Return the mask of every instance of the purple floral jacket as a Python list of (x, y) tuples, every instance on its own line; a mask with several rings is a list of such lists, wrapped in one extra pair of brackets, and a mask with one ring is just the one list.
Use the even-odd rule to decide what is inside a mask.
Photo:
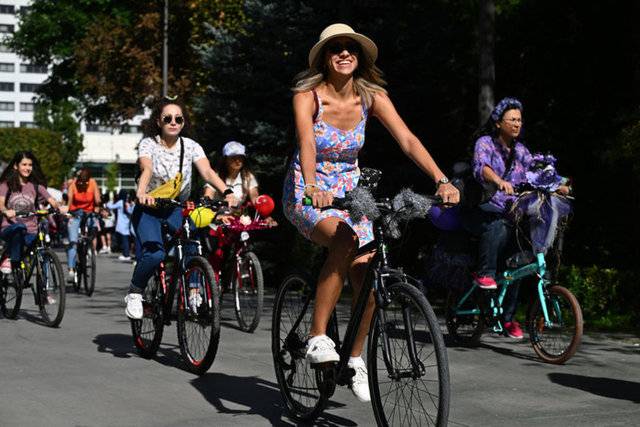
[[(528, 181), (526, 173), (529, 169), (532, 162), (532, 156), (528, 149), (521, 143), (516, 141), (513, 149), (515, 149), (515, 156), (510, 170), (505, 176), (505, 169), (509, 154), (504, 147), (490, 136), (486, 135), (479, 138), (475, 143), (473, 163), (473, 170), (474, 176), (479, 182), (483, 183), (486, 181), (481, 173), (484, 166), (488, 166), (499, 176), (513, 185), (521, 184)], [(516, 197), (512, 195), (508, 195), (502, 191), (497, 191), (491, 200), (480, 207), (484, 210), (503, 213), (510, 208)]]

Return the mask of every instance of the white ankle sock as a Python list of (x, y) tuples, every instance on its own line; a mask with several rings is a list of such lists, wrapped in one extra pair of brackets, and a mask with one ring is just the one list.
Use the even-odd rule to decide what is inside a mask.
[(361, 356), (357, 356), (355, 357), (351, 356), (349, 359), (348, 364), (348, 366), (357, 366), (355, 365), (365, 366), (365, 363)]

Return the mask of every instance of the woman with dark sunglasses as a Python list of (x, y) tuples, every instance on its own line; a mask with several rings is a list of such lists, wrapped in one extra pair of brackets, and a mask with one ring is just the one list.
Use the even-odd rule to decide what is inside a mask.
[[(237, 205), (233, 193), (213, 170), (201, 146), (193, 140), (185, 136), (189, 129), (189, 121), (183, 104), (175, 99), (163, 98), (153, 108), (151, 116), (144, 124), (144, 137), (138, 145), (138, 160), (141, 172), (138, 183), (136, 195), (139, 203), (135, 207), (131, 219), (141, 251), (132, 276), (128, 294), (125, 298), (127, 316), (133, 319), (141, 319), (143, 314), (142, 301), (142, 294), (155, 269), (165, 257), (161, 223), (165, 220), (173, 232), (181, 226), (181, 208), (158, 209), (154, 207), (155, 199), (148, 192), (172, 179), (181, 171), (182, 177), (181, 189), (178, 198), (182, 202), (188, 199), (191, 189), (192, 164), (194, 165), (201, 177), (222, 193), (230, 205)], [(189, 298), (190, 308), (195, 311), (203, 301), (200, 294), (194, 291)]]
[[(458, 203), (459, 191), (452, 186), (420, 141), (409, 129), (398, 114), (385, 89), (380, 70), (375, 66), (377, 47), (373, 41), (344, 24), (333, 24), (325, 29), (309, 54), (309, 69), (297, 76), (294, 91), (293, 104), (298, 146), (285, 179), (283, 194), (284, 213), (303, 235), (318, 244), (328, 248), (328, 256), (318, 278), (314, 313), (305, 357), (312, 363), (338, 362), (339, 358), (334, 342), (326, 335), (327, 324), (341, 292), (345, 277), (348, 273), (354, 288), (354, 295), (358, 295), (368, 264), (374, 255), (367, 245), (374, 240), (371, 221), (353, 222), (347, 212), (334, 209), (322, 210), (318, 209), (331, 205), (334, 197), (343, 197), (345, 193), (357, 186), (360, 175), (357, 156), (364, 143), (365, 125), (370, 115), (379, 119), (397, 141), (403, 151), (437, 185), (437, 193), (445, 202)], [(349, 363), (356, 372), (350, 388), (360, 401), (370, 401), (365, 363), (361, 355), (374, 308), (374, 301), (372, 296), (359, 328)], [(302, 205), (305, 197), (312, 199), (312, 206)]]

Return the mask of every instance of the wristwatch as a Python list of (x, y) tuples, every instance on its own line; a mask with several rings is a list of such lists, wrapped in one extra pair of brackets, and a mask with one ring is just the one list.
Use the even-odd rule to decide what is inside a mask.
[(223, 196), (227, 196), (228, 195), (233, 194), (233, 190), (231, 188), (227, 188), (223, 193)]
[(448, 184), (450, 182), (448, 178), (445, 176), (441, 177), (436, 183), (436, 188), (443, 184)]

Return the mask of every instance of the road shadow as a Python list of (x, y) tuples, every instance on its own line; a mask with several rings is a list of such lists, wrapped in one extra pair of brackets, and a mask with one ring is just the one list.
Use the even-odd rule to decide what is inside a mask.
[[(133, 343), (132, 336), (123, 334), (100, 334), (93, 339), (93, 343), (97, 345), (97, 351), (101, 353), (108, 353), (117, 358), (128, 358), (135, 357), (142, 358), (139, 354)], [(181, 361), (180, 353), (176, 350), (178, 347), (174, 345), (166, 345), (161, 344), (156, 355), (151, 359), (163, 365), (175, 368), (182, 370), (186, 370)]]
[[(259, 415), (275, 426), (287, 426), (304, 425), (288, 419), (277, 383), (270, 382), (254, 376), (246, 377), (232, 376), (221, 373), (208, 373), (191, 381), (191, 383), (219, 413), (243, 415)], [(356, 426), (357, 424), (348, 419), (325, 412), (309, 425), (333, 427), (342, 426)], [(248, 409), (233, 409), (227, 406), (228, 402), (244, 407)], [(329, 407), (343, 407), (343, 404), (331, 401)]]
[(547, 375), (551, 381), (556, 384), (577, 389), (600, 396), (613, 399), (627, 400), (636, 403), (640, 403), (640, 383), (630, 381), (601, 377), (592, 377), (580, 375), (561, 373), (551, 373)]

